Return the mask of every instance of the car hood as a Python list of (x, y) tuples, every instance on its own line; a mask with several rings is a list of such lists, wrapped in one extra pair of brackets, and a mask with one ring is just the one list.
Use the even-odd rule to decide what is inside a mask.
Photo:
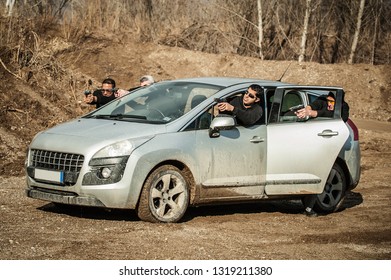
[(40, 133), (35, 137), (31, 144), (31, 148), (67, 152), (85, 153), (88, 150), (95, 150), (113, 143), (127, 139), (138, 138), (150, 138), (157, 134), (166, 132), (166, 125), (160, 124), (151, 124), (132, 122), (98, 119), (86, 119), (82, 118), (58, 125)]

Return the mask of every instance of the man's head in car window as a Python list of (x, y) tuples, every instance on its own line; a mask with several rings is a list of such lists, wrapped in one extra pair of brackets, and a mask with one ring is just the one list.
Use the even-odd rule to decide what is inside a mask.
[(327, 98), (327, 108), (329, 111), (333, 111), (334, 110), (335, 102), (335, 95), (331, 92), (330, 92), (327, 97), (326, 100)]
[(248, 88), (243, 97), (243, 102), (245, 106), (250, 106), (255, 103), (260, 101), (261, 94), (263, 94), (263, 89), (261, 86), (254, 84)]

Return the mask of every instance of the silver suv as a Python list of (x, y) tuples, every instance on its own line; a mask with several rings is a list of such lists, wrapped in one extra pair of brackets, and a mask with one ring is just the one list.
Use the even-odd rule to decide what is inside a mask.
[[(182, 218), (189, 206), (225, 202), (242, 202), (252, 200), (281, 199), (304, 199), (310, 194), (317, 194), (315, 209), (328, 214), (336, 210), (347, 191), (356, 187), (360, 177), (360, 150), (357, 128), (350, 119), (346, 123), (340, 118), (344, 91), (339, 87), (301, 86), (272, 81), (236, 78), (194, 78), (160, 82), (147, 87), (140, 88), (78, 119), (61, 124), (40, 133), (32, 140), (26, 161), (27, 181), (27, 196), (56, 203), (111, 208), (135, 209), (140, 219), (152, 222), (177, 222)], [(251, 84), (259, 84), (266, 90), (261, 100), (263, 115), (256, 125), (246, 126), (237, 125), (234, 116), (216, 116), (216, 98), (228, 100), (234, 96), (243, 94)], [(334, 116), (329, 118), (298, 119), (291, 108), (299, 104), (308, 105), (313, 99), (330, 92), (336, 97)]]

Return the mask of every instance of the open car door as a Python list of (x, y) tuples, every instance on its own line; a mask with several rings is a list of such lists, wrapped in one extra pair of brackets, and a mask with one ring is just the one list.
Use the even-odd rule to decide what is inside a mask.
[[(301, 194), (322, 193), (331, 169), (341, 149), (349, 136), (349, 130), (340, 116), (343, 93), (342, 88), (330, 87), (287, 86), (277, 88), (273, 97), (267, 132), (267, 165), (265, 194), (270, 195)], [(308, 94), (324, 95), (331, 91), (336, 97), (334, 116), (330, 118), (317, 118), (301, 120), (291, 113), (287, 112), (287, 103), (291, 106), (302, 104), (308, 105)]]

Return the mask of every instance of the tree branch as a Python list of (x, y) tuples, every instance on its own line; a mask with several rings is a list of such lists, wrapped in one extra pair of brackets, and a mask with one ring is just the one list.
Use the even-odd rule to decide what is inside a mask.
[(0, 57), (0, 62), (2, 66), (3, 66), (5, 70), (14, 76), (19, 79), (21, 79), (21, 77), (14, 73), (9, 70), (6, 66), (1, 59)]

